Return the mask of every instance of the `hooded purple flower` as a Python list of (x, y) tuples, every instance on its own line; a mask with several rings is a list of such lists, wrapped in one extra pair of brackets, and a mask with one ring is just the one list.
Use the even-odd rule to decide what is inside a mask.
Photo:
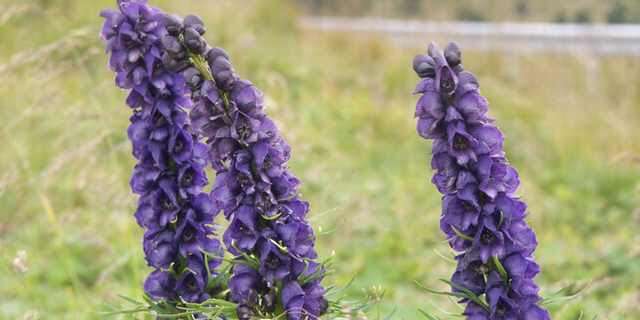
[(150, 296), (155, 299), (168, 299), (170, 300), (175, 299), (175, 280), (172, 275), (168, 272), (159, 270), (156, 270), (149, 275), (145, 281), (144, 286), (144, 291)]
[(459, 196), (453, 195), (446, 195), (443, 199), (443, 212), (446, 212), (450, 214), (443, 215), (443, 222), (453, 227), (462, 232), (467, 231), (470, 227), (478, 224), (479, 214), (480, 211), (479, 204), (472, 201), (466, 200)]
[[(478, 295), (480, 295), (484, 293), (486, 289), (485, 273), (487, 272), (486, 266), (482, 262), (475, 260), (477, 261), (473, 261), (468, 265), (459, 264), (456, 271), (452, 277), (452, 282), (456, 283)], [(461, 291), (459, 290), (454, 288), (454, 291)]]
[(101, 34), (110, 55), (109, 65), (116, 75), (116, 86), (129, 91), (126, 104), (133, 109), (128, 135), (132, 143), (134, 157), (138, 160), (133, 172), (130, 184), (134, 193), (140, 195), (135, 217), (139, 225), (145, 229), (143, 244), (146, 262), (155, 269), (147, 278), (144, 285), (145, 292), (152, 298), (178, 301), (201, 302), (209, 297), (208, 286), (223, 253), (221, 244), (210, 236), (215, 232), (214, 219), (217, 213), (209, 196), (201, 191), (207, 182), (204, 170), (207, 161), (206, 146), (198, 142), (190, 130), (188, 114), (185, 109), (192, 106), (189, 88), (182, 74), (166, 68), (162, 60), (164, 49), (161, 39), (167, 35), (167, 29), (162, 19), (163, 15), (158, 9), (148, 6), (144, 0), (119, 0), (117, 10), (104, 10), (101, 15), (106, 19)]
[(282, 299), (284, 307), (288, 310), (288, 318), (291, 320), (295, 320), (302, 319), (305, 313), (304, 311), (305, 299), (305, 292), (297, 281), (288, 281), (284, 286), (282, 292)]
[(229, 282), (229, 288), (231, 292), (232, 300), (237, 302), (242, 305), (253, 305), (257, 304), (258, 290), (261, 286), (261, 279), (258, 271), (247, 265), (239, 264), (234, 267), (234, 273)]
[(176, 285), (176, 290), (179, 296), (189, 302), (200, 302), (210, 298), (206, 291), (208, 276), (203, 259), (203, 255), (189, 255), (187, 259), (187, 266), (184, 272), (178, 277)]
[(549, 313), (539, 306), (538, 288), (533, 279), (540, 269), (531, 257), (537, 244), (534, 232), (525, 222), (526, 205), (514, 195), (520, 182), (517, 172), (506, 160), (503, 149), (503, 135), (487, 116), (488, 104), (485, 98), (480, 95), (478, 82), (472, 74), (462, 68), (459, 48), (452, 43), (442, 52), (432, 43), (426, 55), (419, 55), (414, 60), (414, 70), (422, 78), (414, 93), (422, 94), (416, 105), (417, 133), (424, 138), (433, 140), (432, 158), (431, 165), (434, 170), (433, 183), (443, 195), (443, 208), (440, 223), (450, 245), (458, 254), (456, 258), (458, 265), (451, 279), (454, 292), (470, 291), (486, 305), (464, 298), (459, 302), (467, 304), (463, 315), (472, 320), (505, 319), (550, 319)]
[[(235, 252), (237, 254), (237, 249), (242, 250), (251, 250), (255, 247), (260, 235), (259, 234), (257, 226), (257, 216), (254, 208), (247, 206), (241, 206), (236, 210), (230, 225), (224, 235), (224, 241), (230, 249), (231, 253)], [(234, 246), (230, 246), (233, 242)]]
[(305, 293), (305, 297), (303, 306), (303, 310), (313, 315), (320, 314), (324, 313), (328, 308), (328, 301), (324, 298), (325, 290), (321, 285), (319, 281), (315, 280), (305, 284), (302, 287)]
[(490, 316), (487, 310), (477, 304), (473, 302), (469, 302), (466, 307), (464, 313), (463, 311), (463, 315), (467, 317), (468, 320), (491, 320)]
[(260, 264), (259, 271), (267, 283), (274, 283), (282, 280), (290, 274), (291, 270), (291, 257), (272, 242), (276, 235), (271, 232), (266, 232), (267, 234), (263, 235), (258, 251)]

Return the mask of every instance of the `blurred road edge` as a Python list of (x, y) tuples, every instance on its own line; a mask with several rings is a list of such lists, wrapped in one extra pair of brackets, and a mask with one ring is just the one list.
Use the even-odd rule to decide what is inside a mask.
[(426, 45), (425, 41), (435, 39), (459, 42), (461, 46), (472, 50), (518, 52), (552, 52), (589, 53), (599, 55), (623, 55), (640, 56), (640, 25), (572, 24), (540, 23), (521, 23), (453, 22), (438, 22), (376, 18), (307, 17), (300, 18), (300, 24), (304, 29), (317, 31), (374, 34), (385, 35), (398, 45), (406, 47), (412, 47)]

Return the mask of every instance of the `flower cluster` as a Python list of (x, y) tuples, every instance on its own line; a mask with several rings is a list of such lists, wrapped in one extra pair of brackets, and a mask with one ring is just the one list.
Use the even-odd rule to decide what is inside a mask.
[(137, 161), (130, 183), (133, 192), (140, 195), (138, 206), (135, 216), (139, 225), (144, 228), (143, 247), (147, 264), (155, 269), (147, 278), (144, 285), (145, 292), (152, 298), (173, 301), (202, 302), (210, 297), (209, 281), (216, 275), (215, 270), (221, 260), (223, 248), (219, 241), (212, 237), (215, 231), (214, 218), (217, 213), (209, 196), (201, 190), (208, 183), (203, 169), (207, 166), (207, 147), (198, 141), (190, 131), (189, 118), (185, 109), (193, 106), (183, 74), (165, 68), (162, 62), (162, 50), (161, 39), (167, 32), (158, 9), (148, 6), (144, 0), (122, 0), (118, 2), (119, 10), (105, 10), (100, 14), (105, 20), (101, 35), (110, 54), (109, 65), (116, 74), (116, 86), (129, 91), (126, 102), (133, 112), (128, 134), (133, 146), (133, 154)]
[(464, 312), (468, 319), (480, 320), (485, 319), (550, 319), (548, 312), (540, 307), (539, 289), (533, 279), (540, 269), (533, 259), (533, 253), (537, 244), (535, 234), (525, 221), (526, 204), (514, 195), (519, 184), (518, 174), (506, 159), (503, 150), (503, 136), (487, 115), (488, 104), (485, 98), (480, 95), (478, 82), (472, 74), (462, 68), (460, 51), (453, 42), (442, 52), (433, 44), (429, 45), (428, 54), (416, 56), (413, 63), (414, 70), (422, 79), (414, 92), (422, 95), (417, 103), (415, 115), (418, 119), (417, 131), (423, 138), (433, 140), (432, 159), (431, 165), (435, 172), (432, 181), (443, 196), (441, 228), (446, 235), (450, 245), (458, 254), (456, 258), (458, 264), (451, 280), (453, 292), (473, 294), (473, 299), (465, 298), (460, 302), (468, 303)]
[[(255, 316), (272, 316), (284, 311), (289, 319), (314, 319), (325, 312), (328, 306), (321, 283), (325, 269), (314, 260), (317, 256), (314, 246), (315, 238), (313, 230), (305, 218), (309, 208), (309, 204), (299, 198), (297, 188), (299, 181), (287, 168), (286, 163), (290, 156), (290, 146), (279, 136), (277, 128), (263, 111), (263, 94), (250, 82), (238, 78), (225, 51), (219, 48), (210, 48), (202, 36), (206, 29), (196, 16), (188, 16), (183, 19), (173, 16), (165, 16), (164, 20), (169, 34), (161, 39), (167, 53), (162, 58), (168, 68), (181, 69), (189, 84), (195, 104), (190, 114), (194, 131), (208, 142), (210, 162), (217, 173), (211, 196), (218, 211), (223, 211), (230, 223), (223, 236), (226, 247), (235, 257), (233, 272), (228, 284), (232, 300), (238, 304), (237, 315), (239, 319), (249, 319)], [(191, 60), (195, 67), (186, 67), (185, 59)]]

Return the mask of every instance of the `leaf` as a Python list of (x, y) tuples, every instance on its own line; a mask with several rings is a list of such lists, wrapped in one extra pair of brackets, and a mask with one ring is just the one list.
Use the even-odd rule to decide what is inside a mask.
[(446, 279), (440, 279), (440, 281), (441, 281), (448, 284), (452, 287), (463, 292), (467, 299), (468, 299), (474, 302), (485, 309), (485, 310), (489, 311), (489, 307), (487, 303), (481, 299), (474, 293), (466, 288), (465, 288), (454, 283)]
[(432, 315), (421, 309), (418, 309), (419, 314), (420, 313), (428, 319), (431, 320), (440, 320), (440, 319), (433, 315)]
[(145, 303), (135, 300), (132, 298), (122, 295), (118, 294), (118, 297), (124, 300), (136, 305), (141, 305)]
[(473, 241), (474, 239), (471, 237), (466, 235), (457, 229), (455, 227), (451, 226), (452, 229), (457, 236), (461, 238), (469, 241)]
[(561, 302), (566, 302), (575, 299), (581, 295), (590, 285), (590, 282), (582, 285), (578, 285), (575, 283), (571, 283), (545, 298), (539, 303), (542, 305), (549, 305)]

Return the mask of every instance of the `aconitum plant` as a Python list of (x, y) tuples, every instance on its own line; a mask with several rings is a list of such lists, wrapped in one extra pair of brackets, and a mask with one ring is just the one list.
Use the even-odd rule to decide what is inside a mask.
[(463, 314), (469, 319), (478, 320), (490, 319), (539, 320), (550, 319), (548, 312), (539, 306), (541, 299), (533, 277), (541, 270), (532, 257), (537, 244), (535, 234), (525, 221), (527, 206), (515, 194), (519, 184), (518, 172), (508, 163), (503, 150), (503, 135), (487, 115), (488, 101), (480, 95), (478, 82), (473, 74), (463, 69), (461, 62), (461, 54), (457, 46), (451, 42), (442, 53), (434, 43), (429, 46), (428, 54), (415, 56), (413, 67), (421, 80), (415, 91), (420, 97), (417, 103), (415, 115), (418, 119), (417, 130), (420, 136), (433, 141), (431, 166), (435, 172), (432, 182), (443, 195), (440, 225), (450, 245), (456, 253), (457, 267), (450, 281), (453, 293), (461, 298), (460, 302), (467, 305)]
[[(276, 126), (263, 111), (263, 95), (252, 83), (238, 78), (225, 51), (219, 48), (211, 48), (203, 37), (206, 29), (201, 19), (190, 14), (184, 18), (158, 12), (153, 17), (163, 32), (154, 35), (154, 45), (159, 45), (152, 55), (154, 65), (178, 78), (194, 104), (190, 114), (191, 125), (188, 129), (197, 134), (197, 138), (207, 142), (208, 161), (216, 172), (216, 180), (211, 193), (212, 213), (223, 211), (231, 223), (224, 233), (224, 242), (229, 252), (234, 256), (232, 275), (227, 284), (231, 294), (228, 298), (237, 304), (236, 314), (239, 319), (252, 319), (256, 317), (279, 317), (285, 314), (290, 319), (315, 319), (327, 311), (328, 305), (321, 282), (324, 276), (324, 267), (315, 261), (317, 255), (314, 249), (315, 235), (305, 217), (309, 209), (308, 203), (300, 199), (297, 188), (299, 181), (287, 168), (286, 163), (290, 156), (290, 148), (279, 135)], [(194, 138), (190, 143), (202, 148)]]
[(105, 10), (100, 14), (105, 20), (101, 34), (110, 57), (109, 66), (116, 74), (116, 86), (129, 91), (126, 103), (133, 112), (128, 134), (133, 146), (133, 155), (137, 160), (130, 183), (133, 192), (140, 195), (135, 217), (139, 225), (144, 228), (143, 247), (147, 264), (155, 269), (147, 278), (144, 284), (145, 293), (153, 299), (179, 302), (184, 301), (197, 303), (208, 299), (217, 288), (210, 286), (210, 282), (216, 275), (216, 267), (220, 264), (223, 251), (221, 243), (214, 238), (215, 226), (213, 222), (217, 212), (209, 196), (201, 190), (208, 183), (204, 170), (207, 164), (207, 146), (197, 141), (191, 130), (186, 110), (192, 106), (189, 89), (182, 74), (166, 68), (161, 60), (163, 49), (160, 39), (168, 33), (160, 11), (147, 5), (145, 1), (140, 0), (118, 1), (118, 10)]
[[(315, 319), (327, 311), (328, 305), (321, 282), (324, 275), (324, 267), (316, 261), (317, 255), (314, 249), (315, 236), (312, 228), (306, 220), (309, 204), (300, 199), (297, 188), (300, 182), (288, 169), (286, 164), (290, 157), (290, 147), (279, 134), (276, 125), (264, 112), (263, 95), (251, 82), (239, 78), (233, 68), (228, 55), (223, 49), (209, 47), (202, 36), (206, 29), (199, 18), (190, 15), (183, 19), (168, 15), (163, 18), (170, 34), (162, 38), (166, 52), (163, 58), (167, 67), (181, 69), (189, 84), (195, 105), (190, 114), (194, 131), (207, 141), (211, 165), (217, 173), (211, 196), (217, 210), (223, 211), (230, 223), (223, 236), (225, 245), (234, 258), (232, 275), (228, 284), (232, 301), (238, 304), (236, 312), (239, 319), (252, 319), (256, 317), (278, 317), (284, 313), (290, 319)], [(189, 60), (195, 67), (186, 67)]]

